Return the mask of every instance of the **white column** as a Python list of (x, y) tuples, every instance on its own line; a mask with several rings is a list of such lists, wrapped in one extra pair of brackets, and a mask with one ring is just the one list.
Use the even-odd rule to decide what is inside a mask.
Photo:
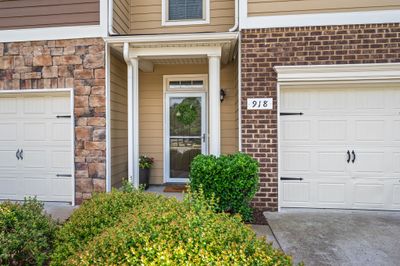
[(220, 133), (221, 129), (220, 122), (220, 55), (209, 55), (209, 117), (209, 153), (216, 156), (220, 156)]
[(138, 83), (139, 75), (139, 58), (130, 58), (128, 66), (128, 173), (129, 179), (135, 187), (139, 187), (139, 124), (139, 81)]

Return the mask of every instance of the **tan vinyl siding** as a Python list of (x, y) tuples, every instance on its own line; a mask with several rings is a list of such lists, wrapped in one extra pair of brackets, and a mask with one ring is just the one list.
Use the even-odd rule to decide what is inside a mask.
[[(208, 66), (199, 64), (197, 65), (155, 65), (155, 71), (152, 73), (146, 73), (140, 72), (139, 83), (139, 95), (140, 99), (139, 106), (139, 122), (140, 154), (144, 154), (155, 158), (155, 163), (151, 171), (150, 183), (155, 184), (159, 184), (163, 183), (163, 75), (196, 74), (208, 74)], [(223, 65), (221, 69), (221, 87), (225, 89), (227, 95), (225, 100), (221, 105), (221, 133), (222, 153), (232, 153), (237, 151), (237, 114), (236, 110), (237, 94), (234, 75), (235, 73), (233, 64)]]
[(400, 9), (400, 0), (394, 0), (336, 0), (332, 1), (324, 0), (248, 0), (248, 16), (264, 16), (296, 14), (318, 13), (337, 12), (348, 12), (393, 9)]
[(98, 25), (100, 15), (99, 0), (25, 0), (8, 0), (4, 1), (0, 1), (0, 30), (9, 29), (33, 28), (40, 27), (70, 26), (83, 25)]
[(121, 34), (128, 34), (130, 30), (130, 23), (129, 19), (130, 13), (130, 0), (114, 0), (113, 13), (113, 27), (115, 32)]
[(123, 178), (128, 177), (128, 151), (127, 146), (128, 142), (127, 119), (127, 67), (124, 61), (111, 53), (110, 60), (110, 85), (111, 131), (111, 183), (113, 187), (119, 187)]
[(145, 34), (168, 33), (184, 33), (207, 32), (224, 32), (229, 30), (234, 24), (234, 0), (210, 0), (210, 24), (175, 26), (161, 26), (162, 14), (162, 0), (131, 0), (131, 13), (130, 30), (131, 34)]

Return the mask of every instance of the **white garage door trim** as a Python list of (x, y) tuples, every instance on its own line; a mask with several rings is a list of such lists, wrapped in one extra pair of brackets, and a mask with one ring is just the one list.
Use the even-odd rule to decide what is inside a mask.
[(71, 124), (70, 128), (71, 132), (71, 174), (72, 174), (71, 183), (72, 193), (70, 203), (71, 201), (72, 206), (75, 206), (75, 155), (74, 157), (75, 151), (75, 144), (74, 140), (75, 140), (74, 105), (74, 92), (73, 88), (61, 88), (57, 89), (38, 89), (16, 90), (4, 90), (0, 91), (0, 97), (4, 97), (5, 95), (18, 94), (30, 94), (34, 95), (47, 94), (55, 94), (55, 95), (63, 93), (68, 93), (70, 98), (70, 106)]
[(356, 83), (358, 84), (363, 83), (373, 83), (400, 82), (400, 63), (388, 63), (384, 64), (354, 64), (332, 65), (316, 65), (294, 66), (279, 66), (273, 67), (277, 74), (277, 114), (278, 158), (278, 211), (280, 211), (282, 206), (281, 175), (281, 162), (280, 157), (281, 153), (280, 126), (280, 86), (287, 86), (309, 85), (322, 84), (331, 84), (329, 85)]

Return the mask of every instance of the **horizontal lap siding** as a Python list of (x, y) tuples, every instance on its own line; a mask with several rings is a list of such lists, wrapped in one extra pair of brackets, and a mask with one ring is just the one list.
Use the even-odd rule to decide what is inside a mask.
[(43, 27), (67, 26), (88, 25), (99, 25), (99, 0), (60, 0), (56, 1), (50, 0), (14, 0), (12, 1), (0, 1), (0, 30)]
[(127, 178), (128, 174), (128, 152), (127, 145), (128, 141), (127, 116), (128, 112), (127, 101), (127, 68), (125, 62), (112, 54), (111, 55), (110, 81), (111, 87), (110, 99), (111, 105), (111, 179), (111, 183), (114, 188), (120, 186), (123, 178)]
[(130, 27), (130, 23), (129, 19), (130, 13), (130, 4), (129, 0), (114, 0), (114, 4), (113, 11), (114, 12), (113, 17), (113, 25), (114, 31), (121, 34), (125, 34), (129, 33)]
[(262, 16), (281, 15), (313, 13), (343, 12), (367, 11), (375, 10), (396, 9), (400, 8), (400, 0), (383, 0), (379, 1), (373, 0), (337, 0), (333, 1), (309, 0), (248, 0), (248, 16)]
[(131, 34), (144, 34), (167, 33), (183, 33), (206, 32), (222, 32), (227, 31), (234, 25), (234, 0), (210, 0), (210, 24), (177, 26), (161, 26), (162, 12), (162, 5), (161, 7), (162, 0), (131, 0), (131, 13), (130, 18)]

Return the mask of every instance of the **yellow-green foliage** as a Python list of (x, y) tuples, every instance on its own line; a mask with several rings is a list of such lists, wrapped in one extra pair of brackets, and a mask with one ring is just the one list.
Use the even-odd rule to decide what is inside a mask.
[[(250, 228), (242, 222), (239, 216), (232, 216), (225, 214), (216, 214), (214, 210), (215, 204), (206, 202), (201, 194), (187, 197), (183, 203), (176, 200), (142, 192), (127, 193), (116, 192), (101, 196), (104, 201), (115, 196), (128, 198), (142, 198), (135, 201), (136, 205), (125, 211), (125, 215), (121, 215), (118, 223), (111, 223), (95, 236), (81, 242), (80, 248), (61, 263), (68, 265), (204, 265), (291, 265), (291, 259), (262, 240), (257, 238)], [(85, 219), (81, 214), (92, 211), (87, 208), (89, 204), (81, 207), (79, 214), (80, 219)], [(83, 223), (73, 216), (70, 222), (70, 227)]]
[(43, 204), (39, 203), (36, 199), (25, 199), (24, 203), (0, 202), (0, 265), (47, 265), (49, 258), (49, 254), (52, 249), (56, 228), (56, 224), (51, 219), (43, 213)]

